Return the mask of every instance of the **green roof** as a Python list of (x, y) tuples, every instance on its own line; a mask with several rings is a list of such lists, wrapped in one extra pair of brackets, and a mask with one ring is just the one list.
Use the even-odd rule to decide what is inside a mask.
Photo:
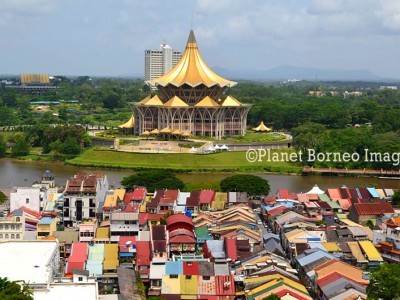
[(321, 201), (327, 202), (331, 201), (331, 200), (328, 195), (324, 194), (319, 195), (317, 196), (319, 197)]
[(340, 205), (336, 202), (334, 201), (327, 201), (327, 202), (332, 209), (341, 209)]
[(196, 234), (197, 239), (201, 239), (201, 238), (205, 239), (210, 238), (210, 239), (212, 238), (209, 233), (208, 229), (206, 225), (204, 225), (200, 227), (194, 229)]
[(347, 219), (347, 215), (345, 214), (336, 214), (336, 217), (339, 219)]

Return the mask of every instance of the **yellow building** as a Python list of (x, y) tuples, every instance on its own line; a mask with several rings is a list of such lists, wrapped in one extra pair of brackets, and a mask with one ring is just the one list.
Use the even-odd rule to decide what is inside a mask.
[(45, 217), (38, 222), (37, 227), (37, 240), (47, 239), (46, 238), (47, 236), (52, 235), (53, 232), (57, 230), (57, 218)]

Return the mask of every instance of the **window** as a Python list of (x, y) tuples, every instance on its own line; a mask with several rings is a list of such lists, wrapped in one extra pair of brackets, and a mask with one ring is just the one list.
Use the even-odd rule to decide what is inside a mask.
[(193, 277), (190, 275), (186, 275), (186, 279), (191, 279)]
[(83, 281), (83, 277), (78, 277), (78, 281)]
[(26, 198), (26, 204), (29, 204), (29, 198)]
[(3, 230), (3, 225), (0, 225), (0, 230)]
[(20, 234), (16, 234), (16, 238), (19, 239), (20, 239)]
[(5, 234), (5, 238), (8, 239), (9, 238), (9, 234)]
[(178, 278), (178, 275), (174, 274), (170, 274), (170, 276), (168, 277), (173, 278)]
[(2, 239), (3, 238), (3, 234), (0, 234), (0, 239)]
[(9, 230), (9, 225), (5, 225), (5, 230)]
[(20, 217), (16, 217), (16, 222), (20, 222)]
[(11, 239), (15, 239), (15, 235), (13, 234), (11, 234)]
[(15, 225), (11, 225), (11, 230), (15, 230)]
[(15, 228), (15, 230), (20, 230), (20, 225), (16, 225)]
[(210, 280), (210, 276), (203, 276), (203, 280)]

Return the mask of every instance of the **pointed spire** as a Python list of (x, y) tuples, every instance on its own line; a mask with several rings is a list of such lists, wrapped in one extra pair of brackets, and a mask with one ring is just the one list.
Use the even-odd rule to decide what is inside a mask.
[(191, 30), (189, 36), (187, 44), (188, 43), (196, 43), (195, 34), (194, 36), (194, 32), (195, 31)]

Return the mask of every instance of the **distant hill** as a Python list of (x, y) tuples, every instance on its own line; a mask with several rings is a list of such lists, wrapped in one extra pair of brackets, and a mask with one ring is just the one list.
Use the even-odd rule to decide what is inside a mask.
[(250, 69), (236, 70), (229, 70), (224, 68), (216, 67), (212, 68), (214, 71), (222, 76), (232, 79), (243, 80), (264, 80), (279, 81), (291, 79), (306, 80), (312, 80), (325, 81), (330, 80), (353, 81), (400, 81), (397, 79), (390, 79), (381, 77), (374, 74), (367, 70), (351, 70), (329, 69), (320, 69), (303, 67), (289, 66), (280, 66), (267, 70), (254, 70)]

